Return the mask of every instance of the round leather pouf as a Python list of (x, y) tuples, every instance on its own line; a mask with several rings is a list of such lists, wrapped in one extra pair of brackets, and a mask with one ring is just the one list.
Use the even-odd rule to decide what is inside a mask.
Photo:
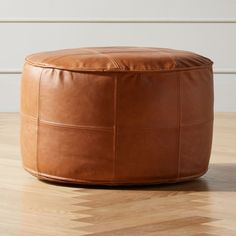
[(202, 56), (191, 52), (161, 48), (121, 47), (96, 47), (90, 48), (69, 49), (35, 54), (27, 57), (25, 62), (21, 84), (21, 150), (24, 168), (40, 179), (62, 182), (98, 185), (128, 185), (176, 182), (188, 180), (201, 176), (207, 171), (211, 150), (213, 123), (213, 86), (212, 61)]

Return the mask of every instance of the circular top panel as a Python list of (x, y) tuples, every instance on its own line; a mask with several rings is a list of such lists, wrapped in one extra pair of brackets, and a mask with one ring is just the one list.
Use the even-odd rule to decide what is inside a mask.
[(213, 62), (209, 59), (200, 55), (186, 51), (163, 48), (139, 47), (91, 47), (87, 48), (67, 49), (54, 51), (44, 52), (31, 55), (26, 58), (26, 62), (37, 67), (54, 68), (65, 70), (74, 71), (121, 71), (161, 71), (184, 70), (211, 66)]

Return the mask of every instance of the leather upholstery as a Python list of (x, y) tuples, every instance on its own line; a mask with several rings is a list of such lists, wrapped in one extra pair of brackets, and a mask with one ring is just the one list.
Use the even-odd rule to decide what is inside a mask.
[(108, 185), (143, 184), (184, 181), (201, 176), (207, 171), (211, 150), (213, 123), (213, 86), (212, 61), (204, 57), (191, 52), (161, 48), (117, 47), (87, 48), (69, 49), (35, 54), (27, 57), (25, 62), (21, 84), (21, 150), (24, 168), (40, 179), (85, 184), (104, 184)]

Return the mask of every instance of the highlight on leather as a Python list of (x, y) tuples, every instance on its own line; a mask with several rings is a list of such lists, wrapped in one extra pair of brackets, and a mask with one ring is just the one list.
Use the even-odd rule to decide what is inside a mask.
[(211, 152), (213, 125), (213, 85), (212, 60), (191, 52), (164, 48), (138, 47), (94, 47), (88, 48), (67, 49), (34, 54), (27, 57), (24, 65), (21, 86), (21, 154), (24, 168), (38, 178), (58, 182), (99, 185), (130, 185), (180, 182), (193, 179), (201, 176), (207, 171)]

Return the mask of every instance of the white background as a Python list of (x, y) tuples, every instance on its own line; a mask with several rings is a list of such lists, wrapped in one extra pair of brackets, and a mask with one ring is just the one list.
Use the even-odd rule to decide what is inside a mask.
[(120, 45), (133, 46), (142, 46), (165, 47), (188, 50), (201, 54), (210, 58), (214, 61), (215, 111), (236, 111), (236, 0), (230, 0), (104, 0), (7, 0), (0, 0), (0, 112), (19, 111), (19, 85), (24, 57), (28, 54), (40, 51), (88, 46), (116, 46)]

